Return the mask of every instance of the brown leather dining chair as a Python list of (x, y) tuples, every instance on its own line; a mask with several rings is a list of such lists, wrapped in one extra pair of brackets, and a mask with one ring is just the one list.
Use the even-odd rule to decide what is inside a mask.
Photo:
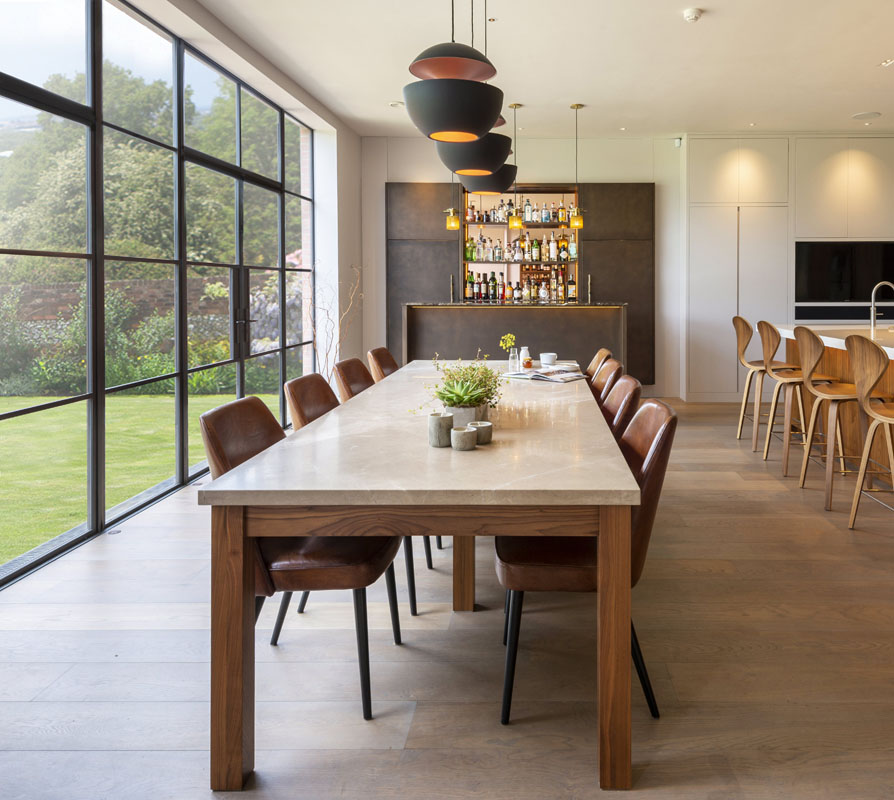
[(612, 352), (608, 349), (603, 347), (598, 350), (584, 372), (591, 381), (602, 365), (607, 359), (612, 357)]
[[(497, 536), (495, 542), (497, 578), (509, 594), (509, 607), (504, 634), (507, 647), (501, 722), (506, 725), (509, 721), (524, 593), (528, 591), (597, 592), (598, 553), (596, 537), (527, 537)], [(645, 400), (618, 441), (620, 448), (641, 489), (641, 504), (632, 508), (631, 527), (631, 587), (636, 585), (642, 573), (677, 423), (677, 416), (671, 408), (656, 399)], [(631, 620), (632, 657), (651, 715), (658, 719), (659, 712), (634, 627)]]
[[(370, 681), (366, 588), (385, 574), (395, 644), (401, 643), (393, 560), (400, 546), (400, 536), (368, 536), (346, 537), (297, 536), (288, 537), (252, 538), (250, 546), (254, 553), (256, 605), (256, 621), (260, 614), (265, 598), (280, 592), (352, 589), (353, 596), (364, 719), (372, 719)], [(258, 397), (246, 397), (225, 404), (200, 416), (201, 433), (212, 478), (217, 478), (285, 438), (282, 428), (265, 404)]]
[[(354, 358), (337, 362), (334, 367), (334, 372), (342, 403), (346, 402), (375, 384), (371, 374), (359, 359)], [(408, 589), (412, 617), (418, 615), (417, 610), (412, 538), (407, 535), (404, 539)], [(424, 535), (423, 540), (427, 569), (433, 569), (430, 537)]]
[(894, 484), (894, 402), (883, 402), (874, 399), (873, 393), (891, 365), (890, 357), (877, 343), (865, 337), (857, 335), (849, 335), (845, 341), (849, 359), (853, 370), (860, 407), (870, 421), (866, 436), (850, 514), (848, 529), (854, 529), (860, 500), (863, 492), (873, 442), (880, 427), (884, 430), (891, 479)]
[(616, 380), (621, 377), (623, 370), (622, 364), (614, 358), (608, 358), (594, 375), (589, 385), (592, 393), (599, 404), (602, 405), (607, 397)]
[(367, 358), (373, 379), (377, 383), (398, 370), (400, 367), (386, 347), (378, 347), (368, 351)]
[(623, 374), (614, 384), (601, 408), (603, 414), (616, 439), (620, 437), (629, 424), (638, 409), (642, 390), (642, 386), (639, 380), (630, 375)]

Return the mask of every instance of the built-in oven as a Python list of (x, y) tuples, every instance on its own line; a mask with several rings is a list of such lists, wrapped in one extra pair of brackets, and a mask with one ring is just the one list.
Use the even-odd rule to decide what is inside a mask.
[[(799, 241), (796, 245), (795, 272), (795, 320), (822, 322), (868, 322), (870, 315), (870, 297), (874, 286), (881, 281), (894, 281), (894, 242), (871, 242), (837, 241), (833, 242)], [(880, 291), (877, 306), (879, 320), (894, 323), (894, 298)]]

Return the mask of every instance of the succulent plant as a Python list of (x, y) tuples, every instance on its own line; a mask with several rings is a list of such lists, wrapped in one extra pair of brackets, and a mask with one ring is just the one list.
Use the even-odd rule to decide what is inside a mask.
[(456, 408), (467, 407), (476, 407), (484, 404), (488, 400), (486, 387), (468, 380), (454, 380), (446, 379), (435, 390), (435, 397), (442, 401), (446, 407)]

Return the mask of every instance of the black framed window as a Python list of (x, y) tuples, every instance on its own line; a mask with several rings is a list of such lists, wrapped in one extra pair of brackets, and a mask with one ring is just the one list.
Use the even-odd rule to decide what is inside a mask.
[(9, 4), (0, 33), (0, 353), (0, 585), (202, 474), (206, 467), (197, 419), (201, 413), (233, 398), (256, 393), (286, 423), (283, 381), (313, 370), (313, 135), (311, 129), (147, 17), (119, 0), (37, 0)]

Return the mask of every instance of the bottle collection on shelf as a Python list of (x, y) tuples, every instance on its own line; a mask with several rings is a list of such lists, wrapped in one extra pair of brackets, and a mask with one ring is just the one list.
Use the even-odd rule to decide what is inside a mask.
[(558, 206), (553, 201), (548, 208), (545, 201), (539, 210), (536, 201), (532, 204), (529, 198), (523, 204), (519, 203), (516, 208), (511, 197), (507, 204), (502, 198), (499, 205), (489, 209), (476, 209), (474, 204), (469, 204), (466, 211), (466, 222), (470, 224), (475, 223), (508, 223), (509, 217), (517, 215), (522, 218), (523, 222), (529, 224), (555, 224), (560, 226), (567, 225), (575, 210), (574, 206), (565, 207), (563, 199)]
[(513, 262), (548, 263), (563, 264), (577, 259), (577, 244), (573, 235), (567, 237), (563, 230), (557, 239), (554, 230), (550, 232), (549, 240), (544, 233), (541, 242), (535, 237), (531, 240), (530, 233), (526, 231), (523, 237), (520, 236), (510, 244), (506, 235), (503, 242), (486, 237), (480, 231), (477, 241), (471, 234), (465, 244), (465, 262), (487, 262), (508, 263)]
[(569, 270), (567, 278), (562, 265), (557, 270), (552, 268), (549, 281), (538, 281), (527, 278), (523, 282), (518, 280), (513, 288), (511, 281), (504, 281), (504, 273), (500, 272), (498, 278), (492, 270), (488, 279), (486, 272), (479, 274), (468, 272), (464, 292), (465, 303), (494, 304), (557, 304), (578, 302), (577, 287), (573, 272)]

